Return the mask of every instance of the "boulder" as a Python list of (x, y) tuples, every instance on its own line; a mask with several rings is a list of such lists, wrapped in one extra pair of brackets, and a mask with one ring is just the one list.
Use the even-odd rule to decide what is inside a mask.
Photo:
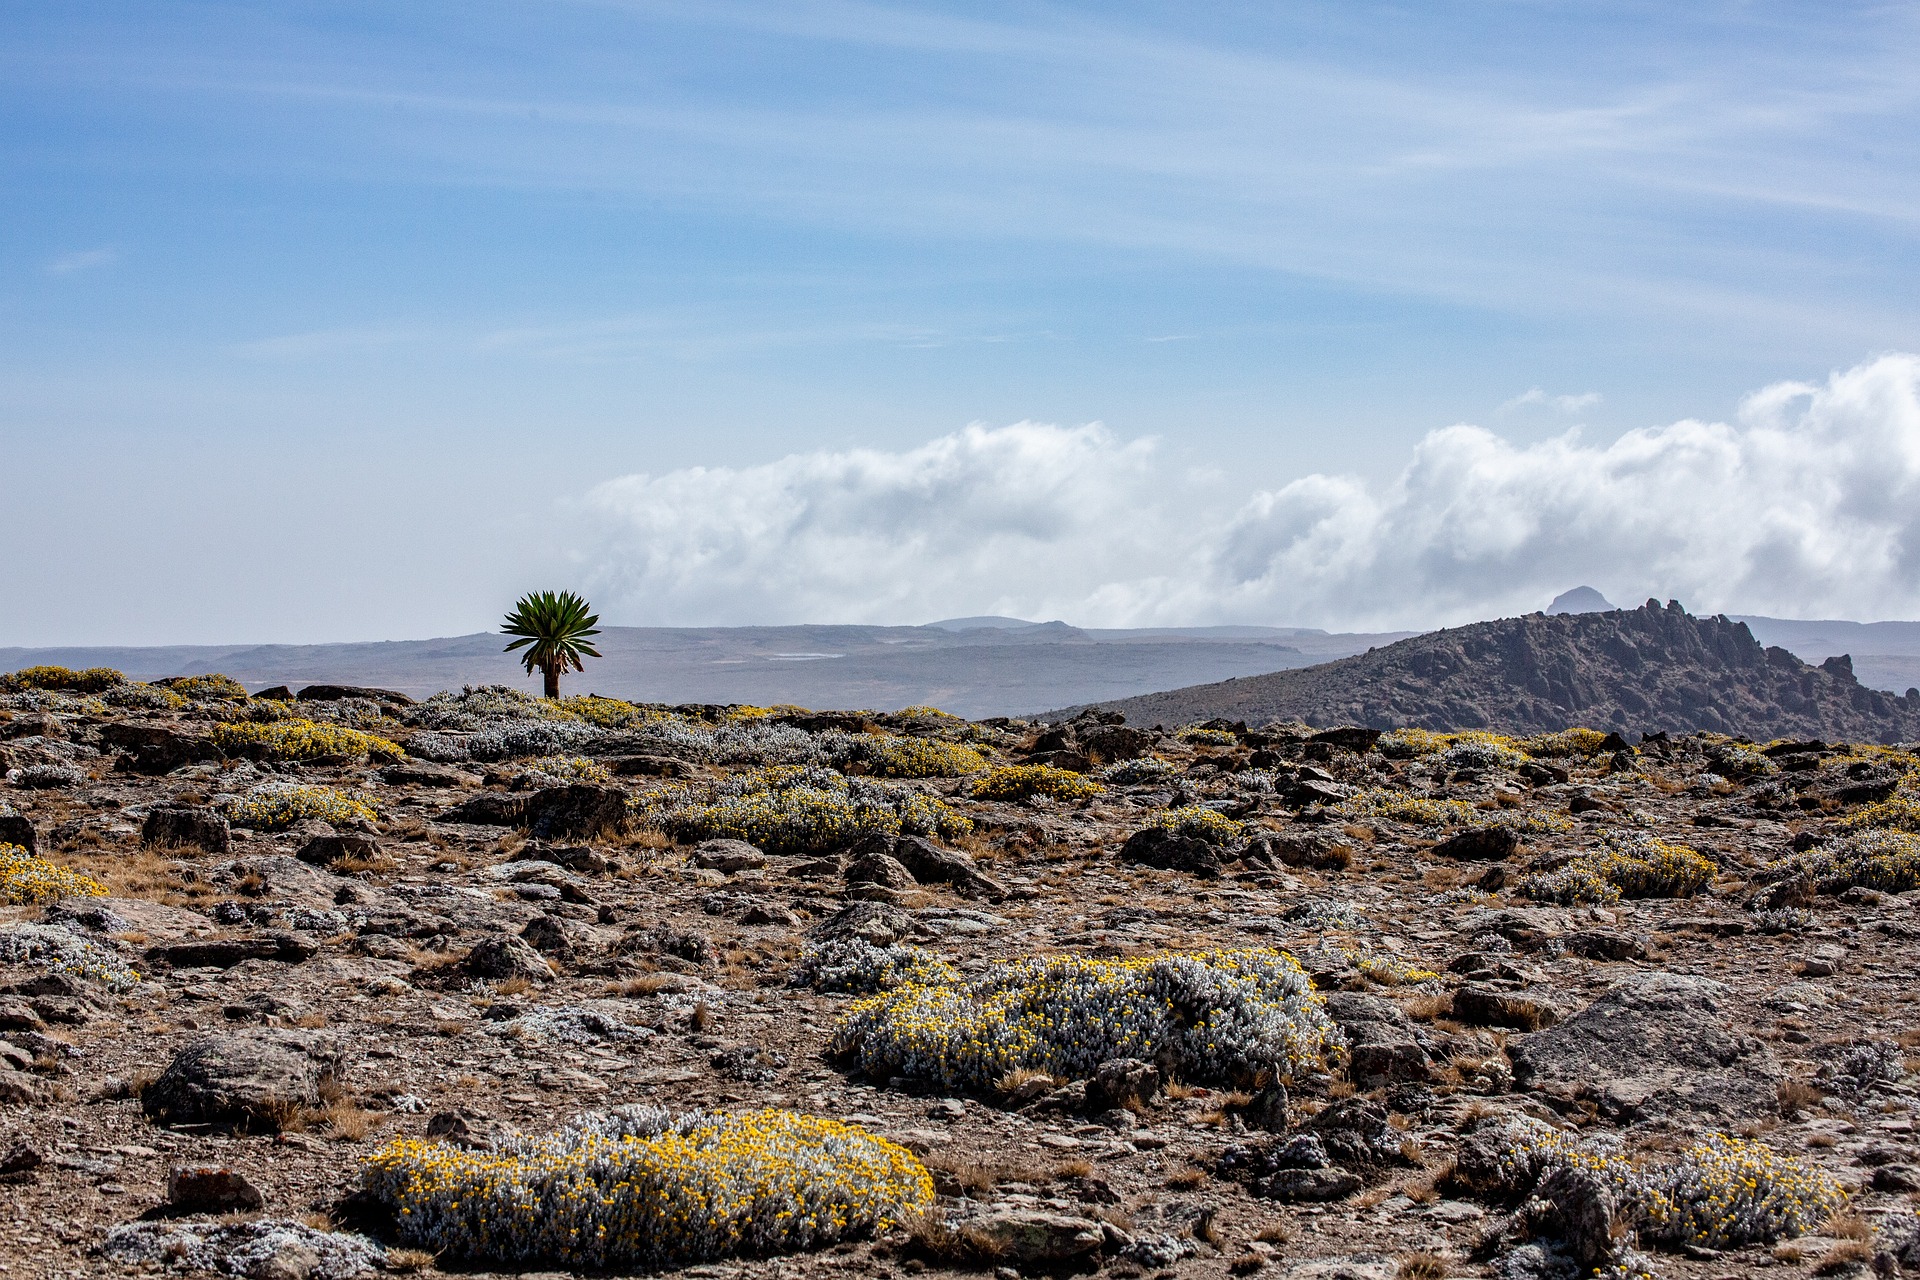
[(437, 820), (444, 822), (478, 825), (515, 826), (523, 822), (531, 797), (524, 794), (507, 794), (488, 792), (476, 796), (442, 813)]
[(1358, 1175), (1345, 1169), (1330, 1166), (1324, 1168), (1279, 1170), (1250, 1187), (1256, 1195), (1282, 1202), (1320, 1202), (1342, 1199), (1360, 1189), (1364, 1182)]
[(1163, 1082), (1161, 1073), (1157, 1067), (1138, 1058), (1109, 1059), (1099, 1064), (1086, 1086), (1086, 1103), (1089, 1111), (1097, 1113), (1147, 1104), (1160, 1092)]
[(184, 732), (170, 726), (133, 722), (115, 722), (101, 728), (102, 746), (125, 752), (117, 766), (123, 770), (149, 775), (165, 774), (189, 764), (224, 759), (224, 753), (206, 736)]
[(1041, 1209), (1008, 1208), (965, 1220), (956, 1230), (961, 1239), (974, 1252), (1001, 1265), (1045, 1269), (1069, 1267), (1098, 1256), (1105, 1239), (1100, 1221)]
[(1078, 736), (1081, 748), (1107, 762), (1112, 762), (1137, 758), (1145, 754), (1152, 746), (1155, 737), (1149, 732), (1121, 725), (1099, 725), (1080, 729)]
[(1549, 1172), (1535, 1189), (1521, 1213), (1530, 1238), (1559, 1241), (1561, 1251), (1575, 1262), (1583, 1275), (1596, 1274), (1615, 1260), (1626, 1231), (1615, 1232), (1615, 1220), (1621, 1206), (1606, 1179), (1596, 1171), (1573, 1165), (1562, 1165)]
[(912, 931), (913, 920), (905, 911), (886, 903), (864, 901), (853, 903), (816, 924), (809, 931), (810, 936), (820, 941), (857, 937), (875, 946), (888, 946), (903, 939)]
[(1433, 855), (1463, 860), (1499, 862), (1511, 857), (1520, 847), (1519, 834), (1506, 826), (1493, 825), (1462, 830), (1443, 840), (1429, 851)]
[(1627, 1120), (1663, 1116), (1732, 1118), (1777, 1114), (1778, 1063), (1761, 1041), (1729, 1031), (1733, 1002), (1727, 987), (1706, 978), (1663, 972), (1638, 975), (1550, 1029), (1516, 1039), (1507, 1046), (1517, 1085), (1567, 1098), (1592, 1101), (1609, 1117)]
[(1453, 1015), (1456, 1020), (1474, 1026), (1513, 1028), (1526, 1031), (1535, 1031), (1560, 1021), (1561, 1010), (1550, 993), (1532, 989), (1508, 990), (1470, 983), (1456, 990), (1453, 996)]
[(459, 787), (474, 779), (473, 775), (448, 765), (416, 760), (407, 760), (387, 766), (379, 771), (378, 776), (383, 783), (393, 786)]
[(969, 855), (959, 851), (944, 848), (923, 837), (910, 835), (891, 836), (875, 834), (857, 843), (850, 852), (856, 857), (869, 852), (883, 854), (893, 859), (906, 870), (915, 882), (922, 884), (946, 883), (962, 896), (1000, 901), (1006, 897), (1006, 887), (980, 870)]
[(325, 684), (316, 684), (303, 687), (295, 696), (299, 701), (337, 701), (352, 698), (359, 698), (405, 706), (414, 705), (414, 700), (408, 695), (395, 691), (376, 688)]
[(896, 859), (885, 853), (870, 850), (854, 856), (845, 869), (848, 884), (869, 884), (896, 890), (918, 888), (918, 882), (907, 868)]
[(258, 1188), (240, 1171), (221, 1165), (180, 1165), (169, 1169), (165, 1210), (177, 1214), (216, 1214), (259, 1211), (264, 1205), (264, 1197)]
[(365, 835), (350, 834), (344, 835), (316, 836), (300, 848), (295, 857), (303, 863), (330, 869), (347, 858), (369, 863), (381, 857), (379, 848), (375, 841)]
[(542, 838), (587, 839), (616, 835), (626, 828), (628, 820), (628, 793), (622, 788), (589, 784), (572, 784), (534, 792), (527, 800), (521, 821), (534, 836)]
[(189, 939), (152, 946), (144, 953), (151, 963), (172, 968), (230, 968), (247, 960), (262, 960), (289, 963), (303, 962), (318, 953), (318, 945), (291, 931), (271, 931), (258, 935), (241, 937)]
[(22, 848), (31, 855), (37, 851), (37, 835), (31, 819), (4, 806), (0, 806), (0, 844), (11, 844)]
[(1336, 992), (1328, 994), (1325, 1009), (1347, 1038), (1349, 1053), (1348, 1077), (1363, 1091), (1398, 1081), (1424, 1081), (1430, 1078), (1432, 1063), (1411, 1019), (1394, 1003), (1380, 998), (1351, 992)]
[(549, 915), (540, 915), (531, 920), (521, 931), (520, 938), (541, 954), (562, 965), (572, 965), (578, 956), (574, 940), (560, 919)]
[(204, 1125), (276, 1130), (302, 1108), (316, 1108), (324, 1104), (323, 1089), (341, 1070), (345, 1053), (333, 1038), (289, 1029), (263, 1028), (198, 1037), (186, 1045), (156, 1080), (141, 1092), (142, 1107), (149, 1118), (162, 1125)]
[(763, 869), (769, 861), (766, 854), (748, 842), (736, 839), (709, 839), (697, 844), (691, 858), (695, 866), (731, 874), (741, 871)]
[(198, 807), (157, 807), (149, 811), (143, 822), (142, 837), (143, 844), (169, 848), (192, 847), (208, 852), (223, 854), (231, 850), (231, 829), (227, 818), (211, 809)]
[(500, 935), (487, 938), (476, 944), (461, 963), (461, 970), (472, 978), (493, 981), (502, 981), (521, 978), (537, 982), (548, 982), (555, 976), (552, 967), (534, 947), (520, 937), (509, 935)]
[(1136, 832), (1127, 839), (1119, 854), (1120, 860), (1163, 870), (1186, 872), (1205, 878), (1218, 878), (1222, 869), (1222, 861), (1216, 848), (1206, 841), (1172, 832), (1156, 825)]

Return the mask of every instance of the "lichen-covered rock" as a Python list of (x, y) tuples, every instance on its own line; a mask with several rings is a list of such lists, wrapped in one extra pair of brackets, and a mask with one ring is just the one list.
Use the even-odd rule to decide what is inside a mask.
[(97, 1250), (103, 1258), (126, 1267), (180, 1266), (253, 1280), (353, 1280), (378, 1273), (386, 1259), (380, 1246), (360, 1235), (323, 1231), (292, 1220), (262, 1219), (235, 1223), (143, 1221), (113, 1227)]
[(1131, 835), (1122, 847), (1119, 856), (1121, 861), (1135, 863), (1156, 869), (1185, 872), (1205, 878), (1214, 878), (1220, 875), (1222, 867), (1219, 851), (1208, 841), (1177, 833), (1158, 826), (1149, 826)]
[(166, 848), (191, 847), (215, 854), (226, 854), (231, 846), (231, 830), (228, 818), (210, 809), (197, 807), (156, 807), (148, 812), (142, 827), (142, 840), (144, 844)]
[(551, 981), (554, 976), (552, 967), (530, 943), (514, 935), (501, 935), (484, 939), (475, 945), (461, 964), (463, 971), (470, 977), (491, 981), (503, 981), (519, 978), (542, 983)]
[(338, 1075), (346, 1054), (337, 1040), (310, 1032), (275, 1028), (262, 1029), (203, 1036), (188, 1043), (141, 1095), (143, 1111), (157, 1123), (165, 1125), (205, 1124), (275, 1131), (301, 1109), (321, 1106), (323, 1085)]
[(1430, 1078), (1433, 1063), (1412, 1021), (1398, 1006), (1382, 998), (1347, 992), (1333, 992), (1327, 996), (1326, 1010), (1346, 1038), (1349, 1058), (1348, 1075), (1355, 1085), (1364, 1090), (1399, 1081), (1424, 1081)]
[(1752, 1116), (1777, 1113), (1778, 1062), (1760, 1041), (1730, 1032), (1731, 994), (1720, 982), (1685, 975), (1655, 971), (1635, 977), (1552, 1028), (1513, 1041), (1508, 1048), (1518, 1085), (1595, 1103), (1604, 1114), (1625, 1118), (1661, 1115)]

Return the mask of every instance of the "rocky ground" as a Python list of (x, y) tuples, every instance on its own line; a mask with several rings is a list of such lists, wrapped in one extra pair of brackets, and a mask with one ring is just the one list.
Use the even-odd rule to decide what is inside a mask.
[[(1640, 1246), (1653, 1274), (1678, 1277), (1920, 1272), (1920, 1239), (1900, 1253), (1920, 1186), (1918, 893), (1842, 885), (1816, 863), (1873, 806), (1900, 806), (1912, 752), (1787, 742), (1764, 754), (1710, 736), (1581, 744), (1584, 753), (1530, 758), (1516, 752), (1283, 725), (1156, 733), (1084, 719), (1066, 728), (935, 716), (599, 709), (558, 736), (502, 732), (550, 721), (503, 694), (414, 705), (367, 691), (319, 689), (305, 702), (221, 698), (197, 688), (129, 696), (26, 688), (0, 697), (0, 839), (95, 880), (107, 894), (58, 896), (19, 881), (0, 919), (0, 1159), (0, 1275), (54, 1277), (155, 1270), (318, 1278), (376, 1268), (436, 1273), (357, 1192), (366, 1156), (395, 1137), (435, 1137), (471, 1148), (629, 1102), (724, 1111), (777, 1106), (846, 1120), (909, 1147), (933, 1172), (941, 1200), (914, 1228), (789, 1256), (690, 1267), (696, 1276), (1107, 1273), (1120, 1277), (1548, 1275), (1562, 1254), (1611, 1266), (1626, 1243), (1577, 1220), (1590, 1209), (1493, 1169), (1523, 1116), (1655, 1167), (1712, 1132), (1758, 1140), (1838, 1184), (1846, 1205), (1796, 1237), (1721, 1247)], [(812, 948), (854, 937), (875, 948), (917, 946), (971, 976), (1018, 957), (1272, 946), (1300, 958), (1346, 1043), (1290, 1081), (1174, 1079), (1142, 1062), (1087, 1082), (1033, 1077), (962, 1095), (862, 1073), (833, 1051), (836, 1025), (858, 995), (813, 989), (797, 972)], [(867, 733), (969, 746), (994, 766), (1034, 762), (1101, 785), (1083, 797), (977, 798), (981, 774), (891, 784), (946, 806), (932, 831), (786, 853), (689, 827), (689, 804), (782, 760), (859, 775)], [(1689, 846), (1712, 863), (1697, 894), (1566, 905), (1536, 901), (1624, 840)], [(407, 750), (283, 760), (223, 728), (305, 721), (374, 733)], [(368, 806), (277, 825), (261, 799), (295, 786), (332, 788)], [(1154, 823), (1195, 807), (1220, 820)]]

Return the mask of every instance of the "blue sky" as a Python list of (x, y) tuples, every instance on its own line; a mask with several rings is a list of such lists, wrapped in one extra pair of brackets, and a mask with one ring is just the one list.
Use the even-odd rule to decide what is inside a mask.
[[(1579, 426), (1588, 445), (1691, 418), (1730, 422), (1749, 393), (1920, 348), (1920, 9), (1894, 4), (1558, 4), (915, 5), (666, 3), (129, 4), (0, 4), (0, 432), (10, 513), (0, 643), (363, 639), (442, 634), (489, 626), (517, 590), (571, 580), (602, 589), (616, 622), (921, 620), (888, 612), (1062, 611), (1082, 620), (1340, 622), (1330, 595), (1118, 593), (1116, 573), (1011, 590), (994, 563), (930, 553), (917, 596), (841, 573), (832, 592), (764, 580), (718, 595), (673, 588), (756, 535), (752, 512), (663, 568), (658, 528), (688, 523), (662, 492), (711, 510), (698, 476), (760, 476), (791, 458), (906, 457), (971, 425), (1103, 423), (1114, 449), (1153, 440), (1151, 499), (1233, 510), (1312, 475), (1392, 489), (1434, 431), (1473, 422), (1523, 452)], [(1539, 589), (1523, 574), (1480, 596), (1379, 577), (1352, 618), (1419, 625), (1506, 606)], [(1892, 575), (1835, 595), (1756, 578), (1727, 608), (1907, 608), (1915, 569), (1894, 550)], [(1574, 559), (1560, 568), (1636, 588), (1635, 562)], [(821, 563), (773, 558), (767, 572), (812, 579)], [(1898, 520), (1882, 549), (1920, 543)]]

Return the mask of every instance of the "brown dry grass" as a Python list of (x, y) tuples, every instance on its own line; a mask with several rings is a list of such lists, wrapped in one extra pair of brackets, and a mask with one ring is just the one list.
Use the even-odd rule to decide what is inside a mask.
[(1783, 1111), (1810, 1110), (1820, 1105), (1824, 1099), (1824, 1093), (1810, 1082), (1799, 1079), (1789, 1079), (1781, 1082), (1777, 1089), (1778, 1102)]
[(1818, 1260), (1813, 1269), (1814, 1275), (1833, 1275), (1851, 1271), (1858, 1266), (1871, 1262), (1875, 1252), (1866, 1240), (1848, 1239), (1837, 1242)]
[(1451, 1264), (1444, 1256), (1430, 1251), (1421, 1251), (1402, 1256), (1396, 1270), (1397, 1280), (1442, 1280), (1452, 1274)]

